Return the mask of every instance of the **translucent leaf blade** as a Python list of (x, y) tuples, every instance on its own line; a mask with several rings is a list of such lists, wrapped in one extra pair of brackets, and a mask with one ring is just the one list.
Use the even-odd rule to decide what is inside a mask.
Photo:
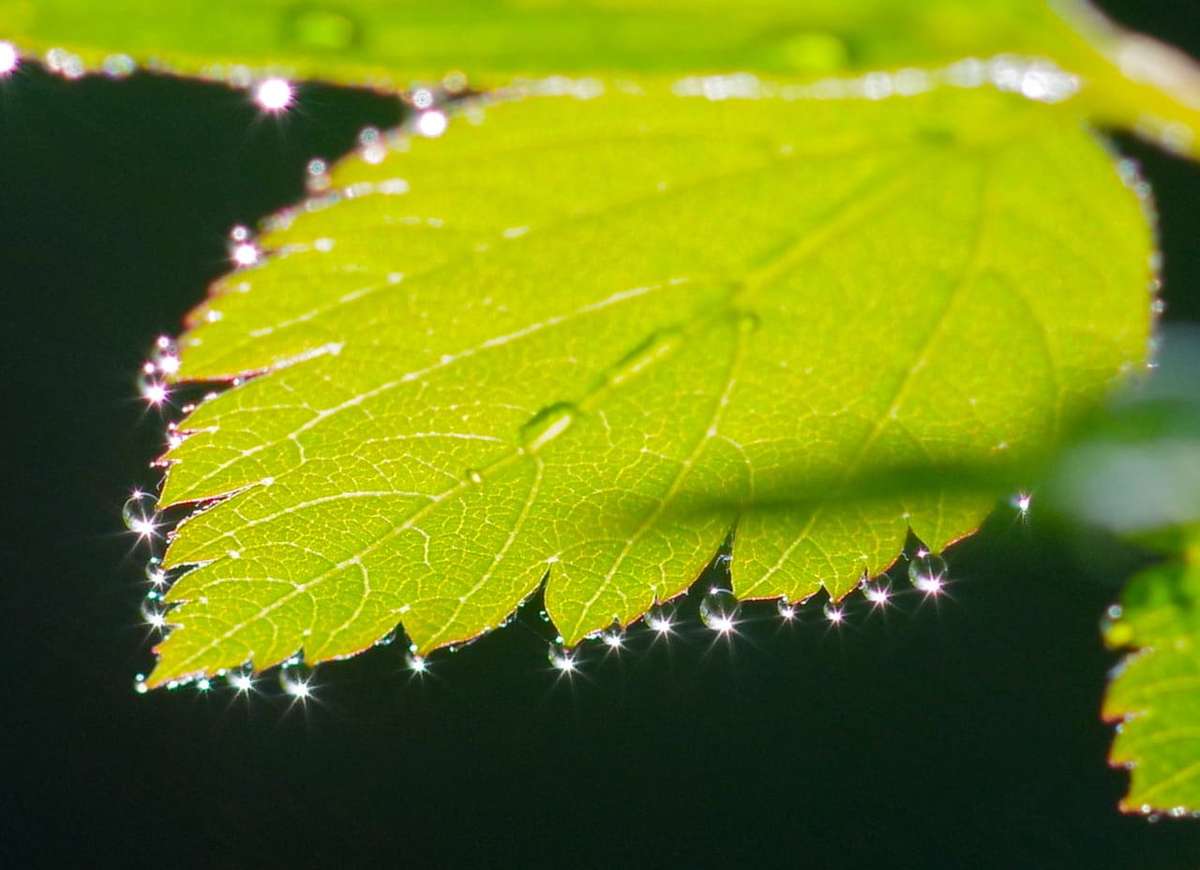
[[(838, 597), (897, 558), (909, 527), (936, 549), (974, 529), (992, 498), (946, 489), (846, 501), (832, 498), (849, 479), (922, 463), (984, 464), (1045, 447), (1065, 414), (1100, 395), (1112, 377), (1141, 359), (1147, 342), (1149, 231), (1137, 200), (1072, 112), (980, 92), (947, 92), (887, 102), (680, 99), (648, 81), (638, 94), (614, 92), (594, 100), (544, 97), (485, 106), (482, 118), (455, 117), (443, 139), (404, 139), (379, 163), (349, 160), (333, 179), (344, 196), (286, 216), (262, 242), (276, 257), (223, 279), (182, 340), (182, 378), (209, 379), (263, 373), (201, 405), (181, 426), (195, 432), (171, 452), (163, 503), (228, 498), (183, 522), (166, 554), (169, 564), (198, 564), (170, 592), (177, 629), (162, 646), (156, 682), (249, 660), (264, 668), (302, 648), (312, 661), (361, 651), (400, 621), (421, 650), (472, 637), (502, 621), (547, 575), (546, 608), (569, 643), (616, 621), (625, 624), (690, 584), (737, 522), (732, 579), (739, 595), (803, 599), (824, 588)], [(807, 480), (828, 486), (828, 503), (779, 507), (790, 485)]]

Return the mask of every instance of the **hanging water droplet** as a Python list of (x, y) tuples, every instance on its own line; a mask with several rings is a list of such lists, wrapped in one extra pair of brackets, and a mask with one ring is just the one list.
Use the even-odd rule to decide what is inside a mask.
[(236, 267), (245, 268), (258, 264), (261, 253), (257, 245), (245, 234), (241, 240), (234, 239), (234, 243), (230, 247), (230, 257)]
[(231, 671), (226, 675), (226, 680), (231, 687), (239, 693), (247, 694), (254, 689), (254, 673), (252, 665), (248, 663), (238, 668)]
[(136, 69), (136, 63), (130, 56), (123, 54), (113, 54), (104, 58), (101, 65), (102, 71), (111, 78), (124, 78), (132, 74)]
[(4, 41), (0, 41), (0, 77), (7, 76), (17, 69), (20, 63), (20, 56), (15, 46), (11, 43)]
[(162, 563), (162, 559), (156, 556), (152, 556), (147, 562), (145, 569), (145, 575), (147, 580), (156, 587), (160, 587), (165, 585), (167, 580), (167, 575)]
[(154, 407), (160, 406), (167, 400), (169, 393), (167, 386), (158, 376), (156, 363), (148, 360), (143, 366), (138, 375), (137, 382), (138, 393), (147, 404)]
[(278, 676), (280, 688), (288, 695), (302, 701), (312, 697), (313, 687), (312, 681), (315, 673), (315, 669), (308, 667), (297, 657), (293, 657), (279, 667)]
[(908, 567), (909, 578), (915, 588), (927, 594), (936, 596), (942, 592), (947, 581), (948, 575), (948, 567), (943, 557), (921, 549), (911, 560)]
[(827, 602), (823, 607), (823, 615), (828, 622), (834, 625), (839, 625), (845, 620), (845, 614), (843, 608), (832, 602)]
[(699, 615), (702, 623), (709, 629), (721, 634), (728, 634), (734, 630), (736, 625), (736, 618), (740, 604), (731, 591), (718, 587), (713, 587), (703, 598), (699, 607)]
[(552, 667), (561, 672), (566, 673), (573, 673), (577, 668), (573, 652), (562, 646), (560, 642), (551, 642), (548, 647), (547, 658)]
[(887, 606), (890, 602), (891, 596), (891, 586), (885, 582), (872, 583), (870, 582), (864, 582), (861, 587), (865, 597), (874, 607), (878, 608)]
[(153, 629), (160, 632), (165, 631), (167, 627), (166, 616), (165, 612), (151, 601), (143, 601), (141, 608), (141, 614), (145, 623)]
[(624, 632), (618, 625), (604, 631), (600, 636), (601, 642), (610, 650), (614, 652), (620, 651), (624, 646)]
[(644, 617), (645, 626), (660, 636), (667, 635), (672, 632), (674, 624), (674, 609), (668, 605), (661, 604), (653, 606)]
[(306, 49), (333, 52), (346, 50), (356, 44), (359, 38), (359, 27), (355, 20), (343, 13), (332, 9), (324, 9), (305, 5), (292, 11), (285, 21), (285, 39)]
[(795, 619), (797, 615), (797, 606), (790, 601), (786, 596), (778, 598), (776, 606), (779, 616), (785, 621), (789, 622)]
[(146, 694), (148, 690), (145, 674), (141, 673), (135, 674), (134, 683), (134, 689), (137, 694)]
[(562, 434), (574, 423), (578, 415), (578, 408), (570, 402), (558, 402), (543, 408), (521, 427), (519, 436), (526, 452), (534, 453)]
[(125, 502), (122, 508), (121, 514), (123, 522), (128, 529), (144, 537), (152, 535), (155, 529), (155, 497), (149, 493), (135, 490)]
[(178, 372), (180, 364), (177, 346), (169, 336), (161, 335), (155, 342), (148, 365), (144, 372), (148, 375), (158, 372), (167, 376), (172, 376)]
[(254, 89), (254, 100), (259, 107), (270, 113), (278, 113), (284, 111), (292, 104), (295, 97), (294, 87), (285, 79), (278, 77), (270, 77), (259, 82)]
[(69, 52), (62, 48), (52, 48), (46, 54), (46, 65), (49, 70), (72, 80), (82, 77), (85, 72), (85, 68), (80, 57)]
[(421, 675), (429, 672), (429, 666), (426, 659), (412, 651), (406, 657), (407, 668), (415, 674)]

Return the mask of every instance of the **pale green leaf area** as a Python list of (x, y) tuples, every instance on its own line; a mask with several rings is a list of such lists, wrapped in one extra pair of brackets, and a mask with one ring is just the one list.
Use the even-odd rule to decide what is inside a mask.
[(48, 57), (51, 67), (73, 77), (91, 69), (127, 75), (130, 62), (183, 74), (242, 81), (246, 75), (272, 73), (351, 84), (405, 88), (416, 82), (435, 83), (452, 71), (464, 72), (475, 87), (492, 87), (522, 76), (640, 73), (756, 72), (816, 76), (848, 71), (944, 65), (966, 58), (1015, 54), (1047, 58), (1084, 81), (1082, 98), (1095, 118), (1147, 134), (1177, 150), (1194, 153), (1200, 136), (1200, 74), (1188, 58), (1150, 39), (1116, 29), (1083, 3), (1066, 0), (1052, 4), (1036, 0), (505, 0), (348, 0), (330, 3), (282, 0), (108, 0), (99, 8), (94, 0), (0, 0), (0, 39), (12, 41), (22, 52)]
[(1110, 685), (1104, 708), (1106, 719), (1123, 719), (1111, 753), (1111, 762), (1131, 768), (1131, 788), (1121, 805), (1126, 811), (1165, 812), (1175, 815), (1200, 812), (1200, 589), (1200, 536), (1195, 529), (1191, 535), (1192, 547), (1177, 562), (1154, 567), (1132, 578), (1122, 597), (1121, 614), (1108, 628), (1107, 639), (1112, 646), (1139, 649), (1124, 661)]
[[(337, 168), (329, 195), (283, 216), (260, 242), (272, 257), (221, 279), (181, 340), (182, 380), (250, 379), (203, 403), (180, 424), (191, 435), (171, 452), (161, 504), (216, 502), (181, 523), (165, 556), (169, 566), (196, 565), (170, 591), (172, 634), (161, 645), (152, 685), (247, 662), (263, 669), (302, 649), (309, 663), (357, 653), (400, 623), (422, 653), (499, 625), (545, 579), (545, 608), (569, 645), (615, 622), (625, 624), (689, 587), (733, 530), (732, 585), (740, 598), (841, 596), (897, 559), (910, 529), (935, 551), (974, 530), (999, 493), (966, 492), (949, 482), (857, 499), (838, 498), (838, 487), (883, 469), (1001, 463), (1045, 447), (1076, 408), (1092, 404), (1118, 374), (1143, 360), (1149, 331), (1150, 229), (1139, 202), (1070, 104), (1047, 106), (992, 91), (951, 89), (895, 100), (711, 100), (673, 96), (669, 84), (643, 80), (636, 93), (614, 86), (593, 100), (548, 96), (467, 106), (439, 139), (401, 138), (377, 164), (356, 156)], [(805, 478), (828, 482), (828, 499), (756, 508), (758, 494)], [(707, 511), (694, 508), (716, 492), (725, 498)]]

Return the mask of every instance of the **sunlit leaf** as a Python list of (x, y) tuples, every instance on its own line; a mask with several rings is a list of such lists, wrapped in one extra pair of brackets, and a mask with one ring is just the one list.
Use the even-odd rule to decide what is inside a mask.
[[(1047, 447), (1065, 419), (1145, 355), (1151, 235), (1138, 201), (1069, 103), (1051, 107), (984, 90), (943, 89), (906, 99), (826, 101), (776, 87), (753, 99), (680, 98), (665, 83), (642, 81), (588, 100), (552, 95), (467, 107), (438, 139), (406, 138), (340, 166), (328, 194), (285, 216), (261, 242), (270, 259), (222, 279), (182, 340), (181, 380), (249, 379), (199, 406), (181, 425), (191, 435), (170, 453), (162, 504), (219, 502), (185, 520), (166, 554), (169, 566), (197, 565), (170, 590), (172, 624), (152, 684), (252, 661), (265, 668), (302, 648), (308, 662), (355, 654), (400, 623), (421, 651), (473, 637), (504, 620), (548, 576), (545, 607), (568, 644), (615, 622), (626, 623), (689, 586), (734, 528), (732, 582), (739, 597), (843, 595), (896, 560), (910, 529), (935, 551), (974, 529), (996, 495), (962, 490), (953, 480), (849, 499), (844, 493), (879, 472), (1010, 461)], [(777, 497), (817, 480), (826, 496), (799, 505)]]
[(1133, 647), (1139, 650), (1123, 662), (1110, 686), (1104, 713), (1109, 719), (1123, 719), (1111, 753), (1113, 763), (1131, 767), (1131, 790), (1122, 802), (1123, 809), (1146, 813), (1165, 812), (1175, 816), (1200, 812), (1200, 542), (1200, 535), (1192, 532), (1193, 548), (1178, 562), (1154, 567), (1134, 577), (1123, 594), (1120, 610), (1106, 632), (1110, 644), (1117, 647)]

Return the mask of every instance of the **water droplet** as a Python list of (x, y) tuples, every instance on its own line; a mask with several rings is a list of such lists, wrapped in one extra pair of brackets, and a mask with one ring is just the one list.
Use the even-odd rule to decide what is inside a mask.
[(824, 616), (828, 622), (834, 625), (839, 625), (845, 620), (845, 614), (843, 608), (831, 602), (827, 602), (823, 607), (823, 612)]
[(145, 623), (153, 629), (162, 632), (166, 630), (167, 625), (165, 612), (151, 601), (143, 601), (141, 608), (141, 614)]
[(886, 607), (890, 602), (892, 593), (890, 585), (885, 582), (872, 583), (864, 581), (861, 585), (862, 590), (865, 598), (876, 608)]
[(944, 589), (948, 576), (948, 567), (943, 557), (921, 549), (911, 560), (908, 567), (909, 578), (915, 588), (929, 595), (939, 595)]
[(177, 346), (169, 336), (163, 335), (157, 339), (152, 350), (150, 359), (144, 371), (148, 376), (156, 372), (168, 376), (174, 375), (178, 372), (180, 365)]
[(355, 45), (359, 39), (359, 28), (354, 19), (339, 11), (317, 8), (305, 5), (293, 11), (285, 21), (285, 39), (307, 49), (322, 51), (344, 51)]
[(20, 65), (20, 57), (19, 53), (14, 45), (5, 41), (0, 41), (0, 77), (9, 75)]
[(653, 333), (622, 358), (616, 362), (606, 374), (607, 383), (614, 386), (625, 383), (653, 364), (665, 358), (675, 351), (683, 343), (683, 335), (678, 329), (668, 328)]
[(250, 241), (241, 241), (230, 246), (230, 255), (231, 259), (236, 266), (242, 268), (246, 268), (254, 265), (258, 263), (260, 256), (260, 250), (254, 242)]
[(702, 622), (709, 629), (721, 634), (728, 634), (734, 630), (736, 625), (736, 617), (741, 605), (731, 591), (720, 587), (713, 587), (703, 598), (699, 607), (699, 615)]
[(253, 668), (249, 663), (239, 668), (232, 671), (226, 676), (226, 680), (231, 687), (239, 693), (247, 694), (253, 690), (254, 686), (254, 673)]
[(130, 56), (123, 54), (114, 54), (106, 57), (101, 64), (101, 68), (106, 75), (112, 78), (124, 78), (132, 74), (136, 69), (136, 63)]
[(789, 622), (793, 620), (797, 617), (797, 606), (790, 601), (786, 596), (778, 598), (776, 605), (779, 616), (785, 621)]
[(81, 58), (61, 48), (51, 48), (46, 55), (46, 65), (51, 71), (70, 79), (76, 79), (81, 77), (85, 71)]
[(571, 403), (559, 402), (545, 407), (532, 417), (520, 430), (520, 439), (526, 451), (532, 454), (566, 431), (573, 423), (578, 415), (578, 408)]
[(577, 670), (577, 664), (572, 651), (568, 650), (558, 642), (551, 642), (548, 647), (547, 658), (552, 667), (563, 673), (572, 673)]
[(318, 157), (310, 160), (306, 167), (306, 189), (312, 193), (322, 193), (330, 188), (330, 178), (328, 174), (328, 163), (323, 159)]
[(624, 633), (619, 626), (615, 626), (603, 632), (600, 636), (601, 641), (610, 651), (617, 652), (624, 648)]
[(476, 469), (471, 468), (466, 471), (465, 476), (468, 481), (473, 484), (476, 485), (482, 484), (484, 480), (482, 473)]
[(644, 618), (645, 626), (657, 634), (663, 636), (672, 633), (674, 624), (674, 609), (667, 605), (656, 605), (649, 610)]
[(165, 585), (167, 581), (167, 574), (165, 570), (162, 566), (162, 559), (154, 555), (148, 561), (145, 570), (145, 575), (148, 581), (156, 587), (160, 587)]
[(289, 696), (302, 701), (312, 697), (314, 669), (307, 666), (296, 656), (281, 665), (278, 671), (278, 678), (281, 689)]
[(410, 671), (419, 675), (427, 673), (430, 669), (426, 659), (414, 652), (409, 653), (406, 658), (407, 665)]
[(125, 502), (122, 508), (121, 515), (125, 526), (131, 531), (143, 536), (147, 536), (153, 533), (154, 529), (155, 510), (156, 500), (153, 495), (136, 489)]
[(134, 682), (134, 689), (137, 694), (146, 694), (148, 690), (148, 687), (146, 683), (146, 678), (144, 674), (140, 673), (135, 675)]
[(161, 406), (167, 400), (169, 393), (167, 386), (158, 376), (158, 367), (155, 362), (147, 361), (143, 366), (138, 376), (137, 383), (138, 392), (142, 399), (149, 405), (155, 407)]
[(268, 112), (277, 113), (284, 111), (292, 104), (295, 97), (294, 87), (287, 80), (279, 77), (270, 77), (259, 82), (254, 89), (254, 101), (259, 107)]
[(394, 629), (375, 641), (374, 646), (379, 647), (383, 647), (391, 645), (397, 639), (397, 631)]
[(413, 106), (419, 110), (423, 110), (428, 109), (433, 106), (435, 99), (433, 92), (427, 88), (418, 88), (412, 94), (410, 98)]
[(415, 129), (418, 134), (427, 138), (437, 138), (444, 134), (448, 126), (448, 119), (445, 113), (438, 110), (429, 110), (421, 113), (415, 123)]

